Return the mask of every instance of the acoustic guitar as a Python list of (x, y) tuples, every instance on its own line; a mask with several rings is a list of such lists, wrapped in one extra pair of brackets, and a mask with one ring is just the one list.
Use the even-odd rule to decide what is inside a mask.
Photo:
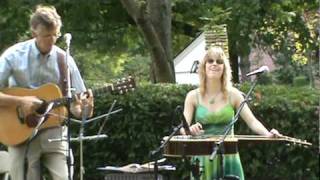
[[(61, 124), (65, 122), (65, 118), (67, 114), (67, 110), (65, 106), (68, 102), (68, 98), (63, 96), (61, 90), (56, 84), (49, 83), (35, 89), (19, 88), (17, 87), (2, 89), (1, 92), (7, 94), (17, 96), (35, 96), (44, 101), (44, 103), (39, 107), (33, 111), (26, 114), (21, 113), (20, 107), (12, 105), (13, 106), (8, 106), (0, 107), (0, 143), (11, 146), (17, 145), (22, 143), (26, 141), (32, 135), (34, 128), (30, 127), (26, 124), (26, 119), (28, 116), (30, 114), (41, 111), (46, 108), (45, 106), (49, 104), (52, 106), (50, 109), (51, 110), (45, 118), (45, 122), (41, 125), (40, 129), (50, 128), (55, 127), (61, 126)], [(129, 78), (124, 78), (114, 83), (100, 88), (94, 89), (92, 91), (94, 95), (108, 92), (112, 94), (123, 94), (127, 92), (131, 91), (135, 89), (135, 80), (131, 77), (127, 77)], [(72, 96), (71, 102), (75, 100), (75, 96)]]

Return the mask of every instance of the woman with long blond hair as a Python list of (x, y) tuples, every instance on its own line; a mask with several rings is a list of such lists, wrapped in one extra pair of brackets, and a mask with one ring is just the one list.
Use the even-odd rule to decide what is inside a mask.
[[(235, 111), (239, 108), (241, 103), (244, 99), (241, 92), (239, 90), (232, 86), (231, 77), (231, 69), (229, 61), (226, 57), (224, 51), (219, 47), (210, 47), (205, 56), (199, 65), (199, 75), (200, 81), (199, 88), (190, 91), (186, 97), (184, 107), (184, 115), (190, 127), (190, 131), (193, 136), (202, 135), (222, 135), (226, 127), (231, 121), (235, 115)], [(224, 153), (224, 175), (226, 175), (237, 177), (242, 180), (244, 179), (244, 175), (239, 154), (236, 147), (229, 150), (227, 148)], [(218, 155), (211, 161), (209, 160), (209, 156), (201, 156), (193, 158), (193, 160), (199, 160), (201, 169), (201, 180), (210, 180), (218, 178), (222, 176), (218, 174), (221, 169), (219, 161), (222, 155)], [(253, 131), (258, 134), (270, 137), (281, 136), (281, 135), (277, 130), (273, 129), (269, 131), (264, 126), (253, 114), (247, 105), (245, 105), (240, 114), (242, 118)], [(233, 126), (229, 134), (234, 134)], [(182, 127), (181, 134), (185, 134), (185, 131)], [(194, 121), (194, 124), (190, 124)]]

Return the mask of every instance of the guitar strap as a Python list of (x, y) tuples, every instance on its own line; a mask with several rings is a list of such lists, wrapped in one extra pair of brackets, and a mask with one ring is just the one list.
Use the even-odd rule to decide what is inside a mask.
[(67, 95), (67, 66), (65, 61), (65, 57), (63, 53), (57, 52), (58, 62), (60, 76), (59, 83), (60, 88), (64, 97), (65, 96)]

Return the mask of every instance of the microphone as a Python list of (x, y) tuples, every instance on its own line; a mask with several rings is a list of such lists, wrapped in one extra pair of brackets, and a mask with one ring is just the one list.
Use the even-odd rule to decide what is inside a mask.
[(176, 109), (180, 111), (178, 111), (182, 122), (182, 125), (185, 131), (186, 135), (191, 135), (191, 132), (188, 124), (184, 116), (183, 112), (183, 108), (181, 106), (177, 106), (177, 107)]
[(70, 44), (72, 37), (71, 33), (66, 33), (64, 36), (65, 41), (68, 47), (69, 45), (70, 47)]
[(260, 68), (245, 75), (248, 77), (254, 75), (256, 75), (261, 74), (265, 72), (269, 72), (269, 70), (268, 66), (261, 66)]

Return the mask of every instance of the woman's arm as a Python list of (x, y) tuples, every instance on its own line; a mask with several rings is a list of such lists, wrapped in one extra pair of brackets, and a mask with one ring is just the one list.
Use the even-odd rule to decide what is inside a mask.
[[(198, 123), (191, 125), (195, 109), (197, 101), (197, 90), (192, 90), (187, 94), (184, 105), (184, 110), (183, 114), (190, 127), (190, 131), (192, 135), (197, 135), (203, 133), (202, 126), (200, 123)], [(180, 133), (184, 135), (186, 134), (184, 128), (181, 128)]]
[(195, 108), (195, 101), (194, 103), (196, 95), (194, 90), (193, 90), (189, 92), (186, 97), (184, 104), (184, 110), (183, 114), (186, 120), (187, 121), (189, 126), (191, 125), (194, 112)]
[[(273, 129), (270, 131), (268, 131), (264, 125), (255, 117), (250, 109), (246, 103), (240, 113), (240, 114), (243, 120), (244, 120), (251, 130), (258, 134), (268, 136), (270, 137), (275, 136), (281, 136), (281, 135), (277, 130)], [(239, 90), (235, 88), (233, 88), (230, 93), (231, 97), (231, 100), (234, 106), (238, 109), (240, 106), (241, 102), (243, 102), (244, 98)]]

